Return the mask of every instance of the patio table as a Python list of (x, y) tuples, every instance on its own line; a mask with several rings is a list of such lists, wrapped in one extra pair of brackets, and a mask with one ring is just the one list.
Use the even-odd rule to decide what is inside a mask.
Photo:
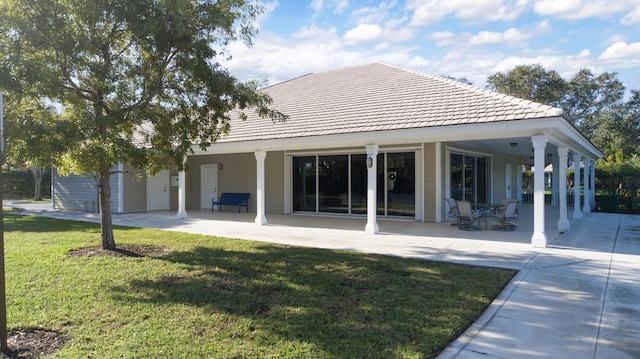
[(500, 203), (473, 203), (472, 205), (472, 209), (481, 211), (481, 219), (483, 219), (485, 224), (485, 230), (489, 228), (488, 227), (487, 220), (491, 213), (494, 213), (495, 210), (499, 208), (504, 206), (504, 204)]

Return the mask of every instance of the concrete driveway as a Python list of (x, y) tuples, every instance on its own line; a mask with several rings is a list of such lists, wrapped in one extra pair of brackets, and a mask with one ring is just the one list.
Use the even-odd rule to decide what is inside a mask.
[[(442, 261), (519, 269), (517, 275), (475, 324), (448, 347), (438, 358), (640, 358), (640, 216), (602, 213), (588, 213), (565, 232), (549, 231), (550, 245), (544, 249), (532, 248), (529, 241), (531, 232), (526, 229), (508, 233), (491, 231), (462, 232), (446, 224), (430, 224), (408, 221), (380, 221), (381, 235), (364, 235), (362, 219), (323, 217), (269, 215), (269, 226), (258, 226), (252, 223), (255, 215), (225, 212), (191, 211), (187, 220), (175, 219), (175, 212), (158, 212), (122, 215), (114, 215), (114, 224), (155, 228), (311, 247), (341, 249)], [(56, 211), (47, 206), (5, 202), (5, 205), (23, 208), (25, 214), (98, 222), (98, 214), (69, 211)]]

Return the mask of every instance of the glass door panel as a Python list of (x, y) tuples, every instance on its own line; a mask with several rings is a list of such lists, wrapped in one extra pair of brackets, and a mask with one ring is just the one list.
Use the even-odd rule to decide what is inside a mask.
[(464, 159), (464, 200), (472, 202), (477, 202), (475, 197), (476, 179), (476, 174), (475, 157), (465, 156)]
[(463, 156), (456, 154), (451, 154), (451, 197), (457, 200), (464, 200), (463, 183), (464, 170), (463, 161)]
[(367, 206), (367, 178), (366, 155), (364, 154), (351, 155), (351, 214), (366, 214)]
[(348, 185), (348, 172), (349, 168), (347, 155), (334, 155), (330, 156), (319, 156), (318, 165), (319, 212), (344, 213), (348, 213), (349, 208)]
[(293, 157), (293, 187), (294, 211), (307, 211), (316, 212), (316, 156), (307, 156), (305, 157)]
[(391, 153), (387, 154), (387, 174), (386, 176), (387, 182), (386, 186), (387, 190), (387, 215), (396, 216), (415, 216), (415, 153), (410, 152), (406, 153)]

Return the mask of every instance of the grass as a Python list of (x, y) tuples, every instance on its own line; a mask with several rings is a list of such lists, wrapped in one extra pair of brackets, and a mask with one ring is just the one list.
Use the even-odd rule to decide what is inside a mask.
[(167, 246), (171, 251), (158, 257), (71, 257), (68, 250), (99, 245), (99, 227), (95, 224), (6, 214), (5, 233), (8, 317), (9, 329), (37, 327), (60, 331), (68, 338), (65, 346), (53, 357), (123, 358), (432, 358), (473, 323), (515, 273), (508, 270), (457, 265), (349, 252), (303, 248), (147, 229), (116, 228), (115, 235), (118, 244), (149, 244)]

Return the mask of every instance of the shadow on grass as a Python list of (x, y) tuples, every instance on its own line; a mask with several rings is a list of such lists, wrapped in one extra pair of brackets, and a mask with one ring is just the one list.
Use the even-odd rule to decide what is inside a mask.
[[(100, 224), (98, 223), (81, 221), (67, 220), (33, 216), (26, 216), (4, 213), (5, 219), (11, 218), (11, 221), (5, 221), (5, 226), (4, 230), (8, 232), (28, 232), (39, 233), (62, 232), (73, 232), (100, 233)], [(130, 227), (114, 226), (114, 230), (132, 230), (137, 228)]]
[(274, 347), (283, 341), (309, 343), (333, 357), (398, 357), (410, 353), (423, 357), (433, 357), (477, 318), (513, 275), (513, 271), (472, 267), (380, 256), (293, 247), (259, 245), (247, 251), (232, 251), (218, 248), (198, 247), (188, 252), (172, 252), (160, 259), (186, 266), (189, 274), (162, 277), (151, 280), (133, 279), (128, 285), (113, 288), (111, 292), (117, 300), (128, 302), (145, 302), (157, 304), (185, 304), (201, 308), (211, 314), (220, 313), (251, 320), (251, 340), (255, 340), (256, 331), (265, 335), (260, 341)]

